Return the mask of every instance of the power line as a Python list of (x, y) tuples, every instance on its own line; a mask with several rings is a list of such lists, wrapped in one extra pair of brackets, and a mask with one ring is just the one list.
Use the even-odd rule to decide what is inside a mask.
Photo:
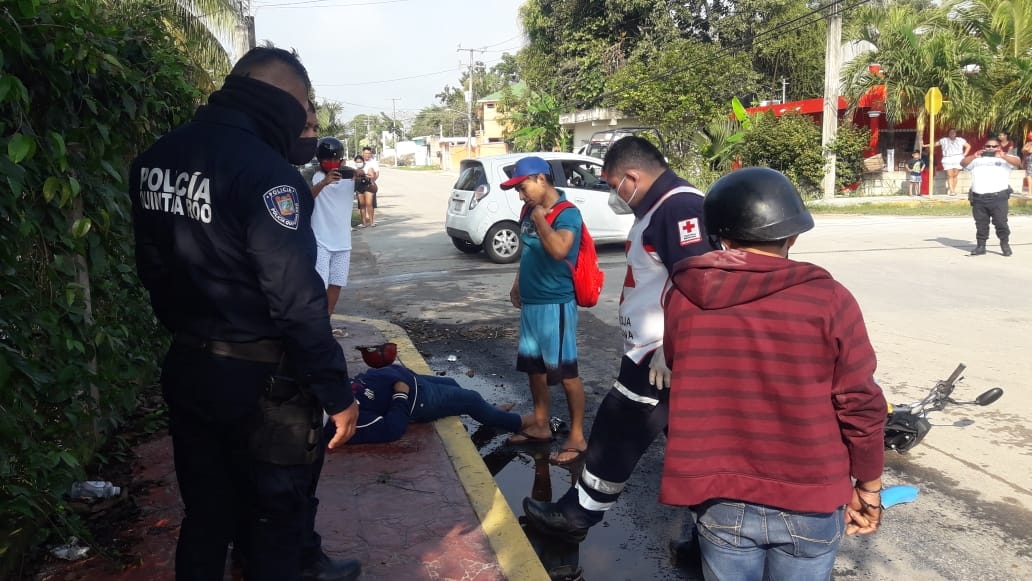
[(393, 82), (412, 79), (421, 78), (439, 75), (446, 73), (451, 73), (456, 71), (453, 67), (448, 69), (429, 73), (396, 78), (379, 80), (350, 83), (316, 83), (315, 86), (332, 87), (356, 86), (389, 83)]
[(351, 7), (375, 5), (390, 4), (411, 1), (409, 0), (373, 0), (361, 2), (357, 2), (337, 4), (325, 4), (313, 5), (320, 2), (331, 1), (333, 0), (298, 0), (291, 2), (284, 2), (273, 4), (259, 4), (255, 6), (255, 10), (262, 8), (276, 8), (280, 9), (301, 8), (313, 9), (343, 7)]

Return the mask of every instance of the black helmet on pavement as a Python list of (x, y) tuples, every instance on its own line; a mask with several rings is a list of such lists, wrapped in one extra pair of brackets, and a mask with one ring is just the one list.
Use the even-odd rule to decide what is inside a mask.
[(703, 203), (703, 220), (705, 229), (709, 235), (731, 240), (746, 242), (776, 242), (813, 229), (814, 223), (796, 188), (783, 173), (764, 167), (749, 167), (733, 171), (717, 180), (709, 189)]
[(318, 141), (316, 158), (319, 160), (342, 160), (344, 152), (344, 147), (341, 141), (334, 137), (324, 137)]

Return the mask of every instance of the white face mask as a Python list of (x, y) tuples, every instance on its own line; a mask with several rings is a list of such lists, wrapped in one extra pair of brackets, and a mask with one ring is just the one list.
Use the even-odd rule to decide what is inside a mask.
[(608, 202), (609, 208), (616, 214), (620, 215), (633, 214), (633, 209), (628, 202), (632, 201), (635, 197), (639, 188), (635, 187), (630, 199), (626, 201), (621, 198), (618, 193), (627, 176), (624, 177), (615, 189), (611, 189)]

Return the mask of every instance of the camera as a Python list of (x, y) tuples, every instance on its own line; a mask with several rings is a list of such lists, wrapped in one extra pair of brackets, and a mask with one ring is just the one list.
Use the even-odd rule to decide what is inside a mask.
[(996, 157), (996, 152), (999, 150), (994, 149), (992, 150), (983, 150), (981, 153), (981, 157)]
[(336, 170), (341, 177), (341, 179), (351, 179), (354, 177), (355, 171), (354, 169), (343, 165), (336, 169)]

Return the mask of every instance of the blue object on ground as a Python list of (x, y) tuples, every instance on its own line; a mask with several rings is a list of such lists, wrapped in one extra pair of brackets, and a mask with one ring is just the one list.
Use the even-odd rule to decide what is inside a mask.
[(917, 499), (919, 491), (917, 487), (910, 485), (893, 485), (883, 489), (881, 495), (882, 506), (886, 509), (897, 504), (913, 502)]

